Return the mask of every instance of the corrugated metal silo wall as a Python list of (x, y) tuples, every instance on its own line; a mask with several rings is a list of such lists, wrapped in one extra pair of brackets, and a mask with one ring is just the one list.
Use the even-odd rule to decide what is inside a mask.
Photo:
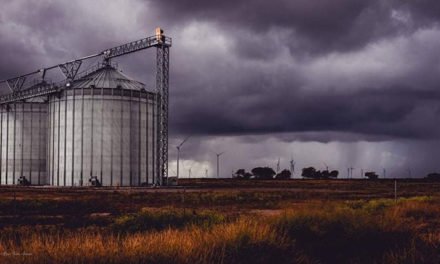
[(46, 151), (47, 129), (47, 104), (39, 103), (16, 103), (1, 108), (0, 117), (0, 146), (1, 150), (0, 155), (0, 184), (17, 184), (20, 177), (23, 176), (34, 185), (41, 185), (48, 184), (48, 180), (46, 170)]
[(51, 97), (49, 104), (49, 112), (48, 169), (51, 186), (88, 186), (91, 176), (96, 176), (104, 186), (136, 186), (153, 183), (153, 174), (156, 168), (155, 163), (155, 156), (157, 145), (157, 121), (154, 94), (150, 93), (131, 90), (95, 88), (84, 88), (82, 89), (66, 90), (58, 97)]

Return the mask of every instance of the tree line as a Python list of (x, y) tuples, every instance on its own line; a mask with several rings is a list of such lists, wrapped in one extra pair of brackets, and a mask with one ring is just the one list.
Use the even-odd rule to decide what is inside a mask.
[[(233, 173), (232, 177), (238, 179), (290, 179), (292, 175), (290, 170), (285, 169), (277, 173), (272, 168), (268, 167), (256, 167), (249, 172), (244, 169), (239, 169), (234, 173)], [(331, 170), (333, 171), (325, 170), (317, 170), (313, 167), (302, 168), (302, 172), (301, 176), (304, 178), (317, 179), (336, 179), (339, 174), (339, 170)]]
[[(256, 167), (249, 172), (244, 169), (239, 169), (234, 173), (232, 174), (232, 178), (239, 179), (261, 179), (265, 180), (272, 179), (289, 179), (293, 176), (290, 170), (285, 169), (277, 173), (272, 168), (268, 167)], [(314, 179), (336, 179), (339, 175), (339, 170), (317, 170), (313, 167), (307, 167), (302, 169), (301, 175), (303, 178)], [(379, 179), (379, 175), (373, 171), (368, 171), (364, 173), (364, 177), (370, 180), (375, 180)], [(430, 173), (423, 179), (434, 181), (440, 181), (440, 173)]]
[(250, 172), (248, 172), (244, 169), (238, 169), (232, 176), (233, 178), (240, 179), (290, 179), (291, 177), (291, 173), (289, 170), (285, 169), (278, 173), (275, 172), (272, 168), (268, 167), (255, 167), (257, 168), (253, 168)]

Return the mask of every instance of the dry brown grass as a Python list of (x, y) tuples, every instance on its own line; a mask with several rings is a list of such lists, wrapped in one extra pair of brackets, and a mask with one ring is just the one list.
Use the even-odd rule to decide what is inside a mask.
[(111, 234), (105, 235), (96, 232), (90, 233), (86, 231), (52, 235), (36, 234), (17, 243), (12, 242), (0, 244), (0, 252), (13, 252), (30, 253), (32, 256), (4, 256), (0, 258), (2, 263), (241, 263), (255, 257), (257, 258), (256, 263), (266, 263), (272, 260), (281, 260), (277, 253), (285, 251), (289, 245), (285, 239), (277, 233), (270, 225), (251, 220), (240, 220), (233, 223), (218, 225), (209, 230), (193, 227), (184, 230), (168, 229), (160, 232), (142, 233), (133, 234), (128, 236)]
[[(23, 199), (16, 203), (6, 199), (0, 203), (0, 264), (7, 263), (388, 263), (440, 263), (440, 199), (433, 197), (402, 198), (396, 202), (392, 199), (370, 199), (361, 187), (348, 197), (360, 197), (355, 199), (346, 199), (349, 183), (331, 183), (347, 186), (346, 190), (337, 190), (332, 194), (327, 190), (321, 195), (305, 201), (299, 190), (228, 190), (216, 191), (156, 193), (151, 192), (117, 193), (110, 191), (97, 192), (97, 197), (88, 192), (88, 198), (74, 200), (79, 194), (71, 191), (71, 198), (60, 201), (54, 193), (54, 200), (47, 197), (42, 200)], [(160, 207), (154, 199), (160, 196), (161, 201), (169, 201)], [(12, 205), (18, 209), (19, 215), (11, 214)], [(416, 192), (424, 193), (422, 187)], [(334, 195), (331, 200), (323, 199)], [(309, 182), (301, 182), (305, 187)], [(185, 195), (185, 203), (180, 199)]]

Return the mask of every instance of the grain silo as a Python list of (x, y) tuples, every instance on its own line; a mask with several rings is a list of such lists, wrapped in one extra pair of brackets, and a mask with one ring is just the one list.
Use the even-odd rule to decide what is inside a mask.
[[(10, 93), (0, 96), (0, 184), (49, 184), (55, 186), (85, 186), (89, 185), (122, 186), (160, 185), (168, 183), (168, 135), (169, 49), (172, 43), (171, 38), (165, 36), (162, 29), (157, 28), (155, 35), (104, 50), (95, 54), (34, 71), (20, 76), (1, 81), (8, 86)], [(129, 54), (152, 48), (156, 50), (155, 86), (153, 91), (148, 91), (145, 85), (129, 78), (111, 64), (111, 60)], [(102, 63), (80, 74), (79, 70), (84, 61), (101, 56)], [(47, 73), (53, 70), (60, 70), (66, 79), (50, 84), (46, 81)], [(37, 84), (30, 87), (27, 81), (32, 77)]]
[(46, 149), (47, 127), (47, 105), (43, 98), (33, 98), (21, 102), (17, 102), (6, 106), (1, 106), (0, 117), (0, 184), (17, 184), (21, 180), (26, 179), (28, 184), (39, 185), (43, 185), (48, 184), (46, 169)]
[(139, 186), (153, 183), (153, 174), (157, 149), (156, 139), (157, 135), (156, 94), (146, 90), (145, 85), (129, 78), (110, 64), (103, 63), (89, 73), (68, 84), (66, 88), (56, 95), (51, 96), (49, 100), (48, 167), (50, 184), (56, 186), (80, 186), (89, 185), (89, 181), (92, 177), (96, 177), (103, 186)]

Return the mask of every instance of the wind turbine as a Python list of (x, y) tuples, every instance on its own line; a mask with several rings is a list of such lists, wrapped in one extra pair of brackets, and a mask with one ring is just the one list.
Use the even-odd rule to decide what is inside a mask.
[(277, 167), (277, 171), (275, 172), (279, 173), (280, 169), (280, 158), (278, 158)]
[(226, 152), (222, 152), (220, 153), (216, 153), (217, 161), (217, 179), (219, 178), (220, 172), (220, 167), (219, 162), (220, 156), (224, 154)]
[(188, 173), (188, 177), (190, 180), (192, 173), (192, 167), (194, 166), (195, 162), (196, 161), (191, 161), (190, 165), (189, 163)]
[(327, 171), (329, 171), (329, 167), (324, 161), (323, 164), (324, 164)]
[(351, 166), (352, 167), (348, 167), (347, 170), (347, 178), (350, 178), (351, 179), (353, 174), (353, 170), (356, 168), (354, 168)]
[(295, 168), (295, 164), (296, 164), (293, 158), (293, 156), (290, 161), (290, 167), (292, 178), (294, 177)]
[(187, 137), (176, 147), (177, 149), (177, 180), (179, 177), (179, 171), (180, 155), (180, 150), (183, 145), (190, 137), (189, 135), (188, 137)]

